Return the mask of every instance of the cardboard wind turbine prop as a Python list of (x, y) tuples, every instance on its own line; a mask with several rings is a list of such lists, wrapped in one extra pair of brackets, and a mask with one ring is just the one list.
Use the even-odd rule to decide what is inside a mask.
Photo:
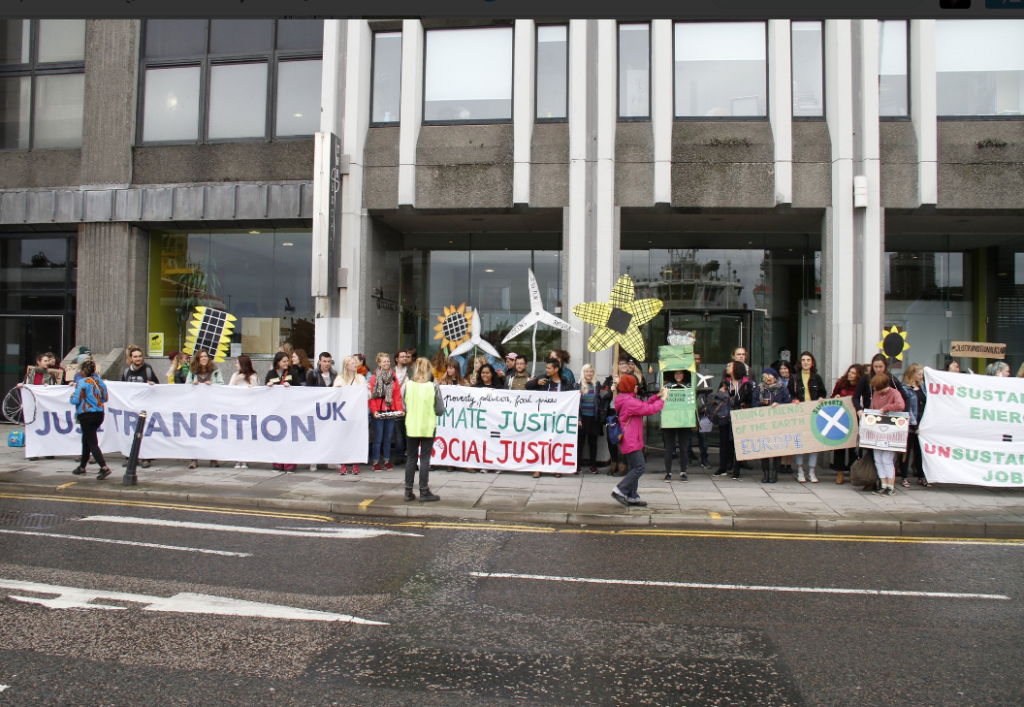
[(633, 280), (625, 273), (618, 280), (613, 288), (608, 302), (594, 302), (578, 304), (573, 307), (574, 315), (595, 327), (588, 341), (588, 351), (599, 352), (617, 343), (637, 361), (646, 361), (646, 349), (640, 327), (652, 320), (662, 310), (663, 302), (657, 299), (636, 300)]
[(204, 306), (197, 306), (190, 323), (183, 351), (191, 356), (198, 350), (206, 350), (215, 362), (223, 362), (229, 351), (231, 337), (234, 327), (235, 317), (226, 311)]
[(451, 351), (450, 357), (454, 357), (467, 353), (475, 348), (479, 348), (492, 356), (496, 359), (500, 359), (500, 355), (488, 341), (481, 339), (481, 329), (478, 311), (473, 308), (470, 324), (470, 334), (468, 339)]
[(502, 345), (518, 336), (531, 326), (533, 330), (532, 339), (532, 345), (533, 355), (531, 361), (535, 370), (537, 360), (536, 347), (536, 340), (537, 324), (543, 323), (563, 331), (573, 331), (578, 333), (578, 330), (563, 320), (544, 310), (543, 303), (535, 276), (532, 269), (528, 269), (529, 281), (528, 280), (531, 311), (525, 316), (513, 327), (502, 341)]

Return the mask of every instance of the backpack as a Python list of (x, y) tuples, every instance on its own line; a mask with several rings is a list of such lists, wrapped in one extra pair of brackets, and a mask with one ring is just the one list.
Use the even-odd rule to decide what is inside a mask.
[(719, 391), (714, 396), (707, 410), (707, 416), (714, 425), (721, 426), (728, 425), (731, 420), (730, 414), (732, 407), (732, 401), (727, 391)]

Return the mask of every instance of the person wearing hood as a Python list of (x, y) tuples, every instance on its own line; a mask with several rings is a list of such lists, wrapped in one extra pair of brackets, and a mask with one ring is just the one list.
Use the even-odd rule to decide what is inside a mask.
[[(788, 389), (782, 381), (777, 370), (771, 367), (766, 367), (762, 373), (762, 381), (753, 394), (752, 407), (773, 407), (783, 404), (788, 404), (793, 402)], [(763, 475), (762, 483), (776, 483), (781, 468), (782, 456), (761, 459)]]
[(617, 385), (618, 393), (615, 399), (616, 410), (623, 433), (619, 446), (627, 464), (627, 476), (612, 490), (612, 497), (622, 505), (644, 507), (648, 505), (638, 497), (639, 478), (645, 473), (643, 430), (643, 418), (660, 412), (669, 393), (668, 387), (662, 388), (658, 396), (649, 400), (642, 401), (637, 398), (637, 380), (631, 373), (620, 377)]

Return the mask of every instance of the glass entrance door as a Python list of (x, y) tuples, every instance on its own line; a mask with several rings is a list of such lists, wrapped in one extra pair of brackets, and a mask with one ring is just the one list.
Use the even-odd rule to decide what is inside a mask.
[(34, 364), (35, 354), (39, 352), (53, 351), (59, 363), (63, 355), (63, 315), (0, 315), (0, 327), (2, 346), (0, 353), (0, 394), (4, 394), (24, 379), (26, 367)]
[(694, 350), (701, 355), (702, 363), (714, 377), (715, 389), (722, 383), (722, 374), (737, 347), (746, 348), (748, 356), (747, 361), (756, 371), (764, 365), (764, 313), (759, 310), (735, 310), (714, 312), (675, 310), (666, 313), (668, 329), (695, 332)]

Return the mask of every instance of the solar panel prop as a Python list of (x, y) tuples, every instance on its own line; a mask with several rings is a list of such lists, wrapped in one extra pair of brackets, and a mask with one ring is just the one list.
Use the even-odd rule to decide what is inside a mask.
[(535, 369), (537, 361), (536, 340), (537, 324), (543, 323), (563, 331), (573, 331), (578, 333), (577, 329), (558, 317), (544, 310), (539, 288), (533, 270), (528, 270), (529, 282), (528, 280), (531, 311), (525, 316), (513, 327), (502, 341), (502, 345), (516, 337), (527, 329), (532, 327), (532, 362)]
[(636, 300), (633, 280), (627, 275), (623, 274), (618, 280), (613, 288), (608, 302), (594, 302), (578, 304), (573, 307), (574, 315), (595, 327), (588, 341), (588, 351), (597, 352), (618, 344), (637, 361), (646, 361), (646, 349), (640, 327), (652, 320), (662, 310), (663, 304), (662, 300), (652, 299)]
[(202, 306), (197, 306), (189, 326), (188, 334), (183, 351), (191, 356), (198, 350), (207, 350), (216, 362), (223, 362), (230, 349), (230, 340), (234, 327), (235, 317), (223, 310)]

